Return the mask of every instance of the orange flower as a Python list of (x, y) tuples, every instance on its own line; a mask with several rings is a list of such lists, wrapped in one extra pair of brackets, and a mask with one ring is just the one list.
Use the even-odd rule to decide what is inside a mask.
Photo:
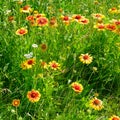
[(49, 62), (49, 67), (50, 65), (51, 69), (55, 70), (60, 69), (60, 64), (55, 61), (51, 61), (53, 62)]
[(19, 99), (15, 99), (12, 101), (12, 105), (16, 107), (18, 107), (20, 104), (20, 100)]
[(94, 97), (91, 101), (90, 99), (90, 107), (91, 107), (96, 110), (100, 110), (104, 107), (102, 101), (99, 99), (95, 97), (95, 99)]
[(16, 31), (16, 35), (20, 35), (20, 36), (24, 35), (28, 33), (28, 30), (25, 28), (21, 28)]
[(28, 5), (27, 5), (20, 9), (20, 12), (27, 13), (33, 12), (32, 11), (32, 10), (30, 6)]
[(78, 93), (81, 93), (83, 91), (83, 87), (82, 84), (76, 83), (78, 82), (73, 82), (71, 85), (73, 90)]
[(106, 24), (105, 26), (107, 30), (114, 31), (116, 30), (116, 25), (114, 24)]
[(71, 18), (68, 16), (61, 16), (61, 18), (64, 24), (65, 23), (67, 25), (69, 25)]
[(48, 25), (48, 19), (45, 17), (40, 17), (36, 19), (36, 24), (39, 26), (44, 26)]
[(38, 102), (41, 96), (41, 93), (40, 95), (39, 91), (32, 89), (33, 90), (29, 91), (28, 90), (27, 97), (29, 100), (30, 101), (34, 103), (34, 102)]
[(80, 61), (85, 64), (90, 64), (92, 62), (93, 58), (94, 57), (90, 56), (87, 52), (86, 54), (81, 54), (79, 57)]
[(120, 120), (120, 117), (115, 115), (114, 115), (110, 117), (109, 120)]
[(103, 23), (99, 23), (95, 25), (94, 24), (94, 28), (97, 28), (99, 31), (103, 30), (101, 31), (105, 30), (105, 25)]

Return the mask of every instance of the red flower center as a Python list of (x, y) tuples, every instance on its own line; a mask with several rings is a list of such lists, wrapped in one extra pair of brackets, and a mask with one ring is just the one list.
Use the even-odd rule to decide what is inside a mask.
[(120, 25), (120, 21), (116, 21), (115, 23), (116, 25)]
[(107, 25), (107, 28), (110, 30), (115, 30), (116, 28), (116, 26), (114, 25)]
[(117, 9), (115, 8), (110, 9), (113, 10), (113, 11)]
[(69, 19), (69, 17), (68, 16), (64, 16), (63, 20), (68, 21)]
[(32, 94), (31, 92), (31, 97), (34, 98), (35, 98), (39, 95), (37, 93), (33, 92)]
[(98, 105), (100, 105), (100, 101), (97, 99), (95, 100), (94, 100), (93, 104)]
[(98, 28), (100, 29), (104, 29), (106, 27), (103, 25), (99, 25)]
[(47, 48), (46, 44), (41, 44), (41, 49), (44, 50)]
[(83, 58), (85, 60), (86, 60), (90, 57), (88, 55), (84, 55)]
[(76, 90), (80, 90), (80, 86), (78, 85), (74, 85), (74, 89)]
[(113, 118), (111, 119), (113, 120), (118, 120), (120, 119), (115, 117)]
[(28, 60), (27, 64), (28, 63), (30, 65), (34, 64), (33, 63), (33, 60)]
[(29, 8), (29, 6), (25, 6), (24, 5), (23, 10), (28, 10)]
[(82, 16), (78, 15), (76, 15), (75, 18), (76, 19), (78, 20), (82, 18)]
[(39, 14), (35, 16), (37, 17), (35, 18), (38, 18), (43, 17), (41, 16), (43, 15)]
[(47, 63), (43, 61), (42, 63), (41, 61), (41, 66), (43, 66), (43, 68), (46, 64)]
[(50, 25), (53, 25), (57, 22), (55, 20), (50, 20)]
[(38, 24), (43, 24), (47, 23), (47, 20), (44, 18), (39, 18), (38, 20)]
[(94, 15), (98, 18), (102, 16), (98, 14)]
[(27, 20), (32, 21), (30, 20), (34, 20), (34, 17), (33, 16), (29, 16), (28, 15)]
[(86, 18), (85, 20), (81, 20), (82, 23), (87, 23), (87, 22)]
[(52, 66), (53, 68), (57, 68), (59, 66), (55, 63), (53, 63)]
[(24, 34), (25, 32), (24, 28), (23, 30), (22, 28), (19, 32), (19, 34)]

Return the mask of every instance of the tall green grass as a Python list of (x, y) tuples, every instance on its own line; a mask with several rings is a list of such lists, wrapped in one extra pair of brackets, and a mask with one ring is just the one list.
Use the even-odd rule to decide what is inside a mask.
[[(70, 120), (107, 120), (114, 114), (119, 116), (120, 106), (119, 107), (120, 101), (120, 81), (119, 83), (120, 75), (120, 46), (117, 44), (120, 43), (120, 35), (113, 32), (107, 30), (103, 31), (99, 31), (93, 28), (95, 21), (90, 14), (96, 13), (100, 13), (106, 15), (105, 22), (107, 23), (113, 19), (119, 19), (120, 14), (110, 14), (107, 10), (113, 7), (118, 7), (120, 3), (118, 0), (112, 1), (108, 0), (104, 1), (97, 1), (100, 3), (95, 4), (93, 0), (80, 0), (66, 0), (62, 1), (50, 0), (42, 1), (44, 0), (27, 0), (20, 4), (17, 2), (10, 0), (1, 2), (0, 3), (0, 67), (0, 94), (1, 99), (0, 104), (1, 104), (0, 109), (1, 111), (0, 116), (0, 120)], [(52, 28), (49, 26), (41, 27), (31, 26), (25, 19), (29, 14), (20, 13), (20, 8), (26, 5), (30, 5), (33, 10), (36, 10), (40, 13), (44, 13), (49, 20), (53, 17), (57, 18), (58, 27)], [(61, 21), (60, 16), (65, 15), (71, 16), (74, 14), (80, 14), (84, 16), (89, 19), (90, 23), (87, 25), (83, 25), (73, 22), (72, 22), (67, 26)], [(36, 59), (36, 64), (31, 68), (33, 69), (24, 70), (21, 68), (21, 64), (25, 59), (24, 54), (27, 54), (33, 51), (33, 55)], [(94, 93), (99, 93), (98, 97), (102, 100), (104, 105), (104, 109), (100, 111), (96, 111), (89, 107), (89, 100), (94, 97)], [(61, 65), (61, 70), (56, 71), (49, 69), (43, 69), (40, 64), (41, 59), (47, 63), (54, 60)], [(33, 89), (37, 89), (41, 93), (41, 97), (38, 103), (31, 103), (27, 98), (27, 92)], [(84, 91), (80, 94), (78, 94), (73, 91), (71, 87), (71, 83), (76, 81), (84, 85)], [(79, 59), (79, 55), (89, 53), (93, 58), (93, 62), (88, 65), (83, 64)], [(28, 29), (28, 33), (23, 36), (18, 36), (15, 34), (16, 30), (22, 27), (26, 27)], [(20, 106), (16, 108), (17, 107), (12, 106), (12, 99), (20, 99)], [(44, 53), (39, 46), (43, 43), (47, 45), (47, 49)], [(8, 21), (8, 16), (14, 16), (14, 21), (12, 22)], [(31, 44), (37, 44), (39, 48), (33, 48)], [(96, 67), (98, 71), (94, 71), (93, 67)], [(12, 12), (7, 13), (9, 9)], [(64, 12), (60, 12), (61, 8)], [(43, 77), (39, 76), (43, 74)]]

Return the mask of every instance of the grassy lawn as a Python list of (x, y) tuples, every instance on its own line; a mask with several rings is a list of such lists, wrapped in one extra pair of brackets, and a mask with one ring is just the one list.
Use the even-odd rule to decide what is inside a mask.
[(0, 5), (0, 77), (0, 120), (120, 120), (120, 0), (100, 0), (96, 1), (92, 0), (8, 0), (4, 1), (0, 0)]

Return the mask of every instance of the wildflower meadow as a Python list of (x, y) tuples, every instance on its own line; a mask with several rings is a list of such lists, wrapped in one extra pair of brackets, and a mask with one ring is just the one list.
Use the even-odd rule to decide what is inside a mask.
[(120, 1), (118, 0), (0, 0), (0, 120), (120, 120)]

